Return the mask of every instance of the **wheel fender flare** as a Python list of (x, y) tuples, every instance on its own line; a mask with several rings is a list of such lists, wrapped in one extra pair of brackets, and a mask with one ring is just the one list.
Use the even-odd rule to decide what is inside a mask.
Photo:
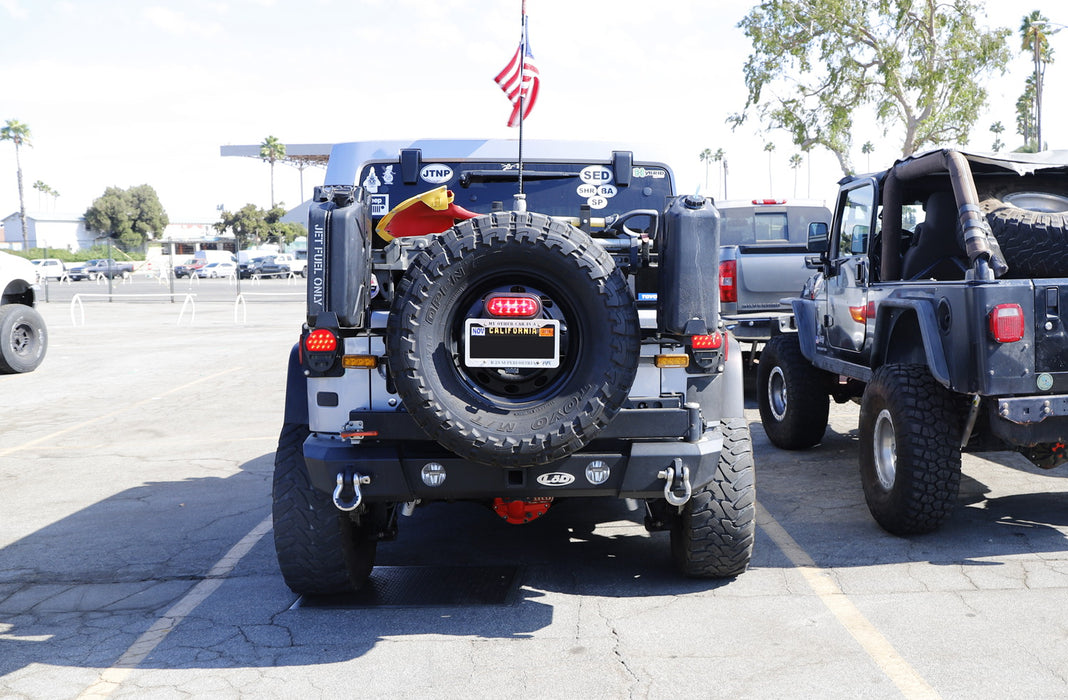
[(307, 379), (300, 361), (299, 344), (295, 344), (291, 350), (288, 364), (285, 401), (284, 422), (288, 424), (309, 424), (309, 417)]
[(807, 360), (812, 361), (816, 354), (817, 322), (816, 304), (812, 301), (798, 298), (794, 298), (790, 300), (795, 319), (800, 347), (802, 353)]
[(950, 387), (950, 372), (935, 313), (936, 300), (923, 298), (888, 298), (879, 304), (873, 341), (872, 371), (886, 362), (889, 340), (893, 338), (896, 326), (907, 316), (914, 318), (919, 328), (924, 356), (930, 372), (934, 379), (944, 386)]

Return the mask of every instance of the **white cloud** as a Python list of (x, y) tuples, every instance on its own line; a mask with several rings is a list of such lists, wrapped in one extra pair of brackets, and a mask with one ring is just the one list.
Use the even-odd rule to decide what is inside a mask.
[(0, 0), (0, 7), (14, 18), (20, 20), (28, 18), (29, 14), (27, 10), (25, 10), (17, 0)]
[(188, 19), (185, 14), (164, 7), (154, 6), (143, 9), (142, 15), (150, 24), (170, 34), (177, 36), (195, 36), (203, 38), (215, 36), (221, 33), (221, 26), (217, 23), (205, 21), (197, 21)]

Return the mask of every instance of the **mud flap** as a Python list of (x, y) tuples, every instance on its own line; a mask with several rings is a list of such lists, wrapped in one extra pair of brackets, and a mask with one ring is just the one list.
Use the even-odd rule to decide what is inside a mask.
[[(372, 233), (369, 202), (364, 189), (353, 186), (316, 187), (314, 200), (309, 210), (308, 275), (307, 303), (308, 323), (314, 327), (319, 314), (335, 314), (341, 327), (359, 327), (364, 321), (364, 314), (369, 300), (371, 267), (370, 262), (371, 238)], [(341, 271), (331, 276), (330, 270)]]

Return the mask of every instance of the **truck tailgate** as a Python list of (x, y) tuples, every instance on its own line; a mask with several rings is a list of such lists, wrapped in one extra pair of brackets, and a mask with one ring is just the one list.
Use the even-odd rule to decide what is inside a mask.
[(740, 246), (736, 269), (738, 296), (737, 307), (738, 312), (783, 309), (780, 300), (784, 297), (797, 295), (813, 272), (805, 266), (806, 246)]

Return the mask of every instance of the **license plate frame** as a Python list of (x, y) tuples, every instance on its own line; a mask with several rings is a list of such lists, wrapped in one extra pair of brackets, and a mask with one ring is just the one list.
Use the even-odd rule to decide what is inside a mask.
[(560, 321), (552, 319), (501, 319), (467, 318), (464, 327), (464, 362), (467, 367), (478, 368), (527, 368), (554, 369), (560, 366)]

